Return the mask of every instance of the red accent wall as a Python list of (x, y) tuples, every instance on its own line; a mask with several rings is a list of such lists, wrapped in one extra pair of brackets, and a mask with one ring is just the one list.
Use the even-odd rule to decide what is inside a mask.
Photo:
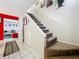
[(0, 17), (9, 19), (14, 20), (19, 20), (19, 17), (6, 14), (4, 14), (0, 13)]
[(10, 15), (5, 14), (1, 13), (0, 12), (0, 17), (2, 17), (2, 23), (0, 25), (0, 40), (3, 40), (4, 38), (4, 18), (12, 20), (19, 20), (19, 17)]
[(4, 30), (3, 23), (4, 25), (3, 19), (2, 17), (2, 23), (0, 25), (0, 40), (3, 40), (4, 38), (4, 33), (3, 35)]

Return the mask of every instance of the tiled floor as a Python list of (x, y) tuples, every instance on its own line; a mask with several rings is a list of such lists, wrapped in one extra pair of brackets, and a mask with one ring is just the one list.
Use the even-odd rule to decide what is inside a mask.
[[(0, 47), (0, 59), (34, 59), (34, 57), (31, 53), (27, 48), (27, 44), (25, 47), (24, 43), (21, 42), (16, 40), (17, 43), (20, 49), (21, 50), (17, 52), (5, 57), (3, 57), (4, 49), (5, 49), (4, 46)], [(3, 45), (5, 45), (4, 43)], [(1, 51), (2, 51), (2, 52), (1, 53)]]

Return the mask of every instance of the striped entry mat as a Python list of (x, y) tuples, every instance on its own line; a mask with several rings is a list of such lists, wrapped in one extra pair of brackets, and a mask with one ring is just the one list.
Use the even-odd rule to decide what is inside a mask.
[(6, 43), (4, 52), (3, 57), (10, 55), (20, 50), (16, 42), (17, 41), (11, 41), (13, 42), (8, 42)]

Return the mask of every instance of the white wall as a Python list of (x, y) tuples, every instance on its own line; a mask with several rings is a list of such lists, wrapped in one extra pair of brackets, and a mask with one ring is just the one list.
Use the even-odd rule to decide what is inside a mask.
[(29, 10), (27, 9), (31, 7), (36, 0), (10, 0), (4, 1), (6, 0), (0, 0), (0, 12), (6, 14), (14, 15), (17, 16), (21, 16), (25, 14), (26, 14), (26, 11)]
[(25, 41), (24, 42), (28, 45), (31, 50), (32, 53), (35, 57), (35, 59), (44, 59), (44, 44), (45, 38), (46, 36), (36, 24), (32, 19), (30, 19), (32, 18), (27, 15), (29, 22), (26, 26), (25, 24), (25, 30), (24, 28), (25, 32)]
[(57, 36), (59, 41), (67, 42), (75, 45), (79, 45), (79, 35), (78, 37), (79, 33), (79, 30), (78, 32), (79, 28), (79, 0), (65, 0), (65, 5), (63, 7), (56, 9), (55, 6), (51, 6), (47, 8), (46, 7), (42, 8), (37, 7), (39, 6), (35, 7), (37, 9), (35, 10), (30, 11), (34, 13), (35, 16), (36, 14), (36, 18), (37, 16), (39, 20), (40, 19), (47, 27), (48, 28), (53, 32), (55, 36)]

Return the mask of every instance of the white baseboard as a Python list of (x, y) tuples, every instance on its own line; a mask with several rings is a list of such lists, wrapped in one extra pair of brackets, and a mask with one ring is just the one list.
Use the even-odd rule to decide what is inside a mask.
[(59, 40), (58, 41), (69, 44), (76, 46), (79, 46), (79, 44), (69, 42), (65, 41)]

